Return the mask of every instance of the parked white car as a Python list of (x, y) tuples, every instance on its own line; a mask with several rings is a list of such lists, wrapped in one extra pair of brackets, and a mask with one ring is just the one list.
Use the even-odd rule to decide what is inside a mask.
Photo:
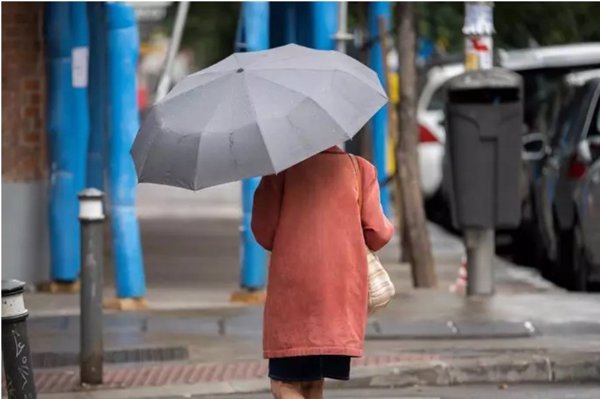
[(444, 156), (444, 148), (446, 136), (444, 125), (444, 111), (445, 103), (444, 84), (450, 79), (462, 73), (465, 67), (461, 64), (451, 64), (442, 66), (436, 66), (428, 71), (426, 83), (421, 92), (417, 106), (417, 118), (419, 126), (419, 143), (418, 150), (421, 179), (421, 184), (424, 196), (428, 199), (434, 196), (438, 191), (441, 185), (443, 176), (442, 163)]

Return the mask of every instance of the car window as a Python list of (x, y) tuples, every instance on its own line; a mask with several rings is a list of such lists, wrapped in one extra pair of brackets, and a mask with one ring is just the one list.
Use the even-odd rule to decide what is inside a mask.
[(577, 119), (580, 100), (581, 98), (581, 89), (579, 88), (570, 93), (566, 92), (560, 101), (561, 101), (558, 111), (558, 115), (556, 118), (551, 137), (551, 148), (561, 147), (567, 144), (570, 130), (571, 131), (576, 119)]
[(433, 94), (427, 106), (427, 111), (443, 111), (444, 109), (446, 100), (445, 95), (445, 84), (437, 88)]
[(587, 133), (587, 138), (594, 138), (590, 142), (590, 150), (593, 161), (600, 159), (600, 145), (598, 145), (598, 139), (600, 139), (600, 99), (596, 97), (596, 102), (594, 112), (592, 118), (592, 122), (589, 129)]
[(596, 98), (596, 102), (594, 112), (592, 118), (592, 122), (588, 131), (587, 136), (587, 137), (596, 136), (600, 136), (600, 99)]

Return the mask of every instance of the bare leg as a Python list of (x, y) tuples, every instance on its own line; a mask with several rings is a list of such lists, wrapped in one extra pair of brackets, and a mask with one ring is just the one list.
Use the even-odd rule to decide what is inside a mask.
[(308, 398), (304, 395), (303, 389), (304, 383), (300, 382), (285, 382), (281, 381), (271, 380), (271, 391), (273, 395), (274, 399), (304, 399)]
[(307, 382), (303, 384), (303, 393), (305, 399), (323, 399), (324, 380), (315, 381)]

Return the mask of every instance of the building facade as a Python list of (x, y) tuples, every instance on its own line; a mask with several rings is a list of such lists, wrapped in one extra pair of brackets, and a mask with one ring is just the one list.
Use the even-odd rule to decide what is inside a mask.
[(14, 2), (2, 4), (2, 266), (3, 278), (17, 278), (34, 284), (48, 278), (49, 260), (47, 217), (47, 179), (48, 173), (45, 111), (46, 91), (46, 80), (43, 31), (43, 3)]

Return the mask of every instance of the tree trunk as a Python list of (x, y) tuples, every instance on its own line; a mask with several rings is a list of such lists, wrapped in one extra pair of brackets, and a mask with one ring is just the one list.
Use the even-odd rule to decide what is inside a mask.
[(417, 147), (418, 137), (416, 114), (416, 88), (417, 84), (416, 67), (416, 40), (415, 17), (415, 4), (410, 2), (398, 3), (399, 13), (399, 28), (400, 104), (400, 126), (398, 138), (398, 164), (397, 171), (399, 175), (400, 187), (402, 198), (404, 228), (410, 248), (410, 260), (412, 272), (413, 283), (416, 288), (429, 288), (437, 286), (437, 280), (430, 242), (427, 229), (419, 176)]
[[(400, 236), (401, 248), (401, 255), (400, 262), (410, 262), (410, 249), (405, 231), (406, 231), (403, 216), (402, 198), (400, 190), (399, 174), (396, 172), (398, 163), (397, 159), (394, 159), (394, 167), (395, 167), (393, 179), (393, 192), (394, 206), (398, 231)], [(392, 98), (391, 87), (389, 80), (390, 73), (387, 56), (389, 49), (388, 37), (384, 17), (379, 17), (378, 23), (379, 33), (381, 40), (383, 62), (385, 81), (383, 83), (389, 98)], [(388, 125), (389, 133), (388, 138), (396, 147), (398, 140), (398, 124), (397, 109), (395, 104), (390, 103), (388, 106)], [(397, 158), (397, 152), (395, 149), (393, 157)]]

